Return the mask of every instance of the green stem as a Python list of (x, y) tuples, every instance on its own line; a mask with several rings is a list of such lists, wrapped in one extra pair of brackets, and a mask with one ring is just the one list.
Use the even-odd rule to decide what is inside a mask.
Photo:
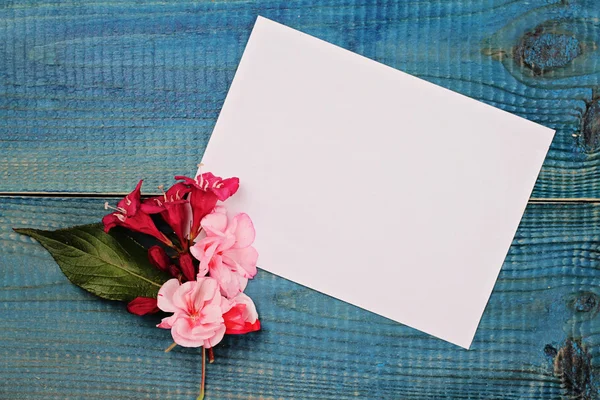
[(206, 351), (204, 347), (202, 347), (202, 357), (201, 378), (201, 383), (199, 397), (198, 395), (197, 400), (202, 400), (204, 399), (205, 389), (205, 377), (206, 357)]

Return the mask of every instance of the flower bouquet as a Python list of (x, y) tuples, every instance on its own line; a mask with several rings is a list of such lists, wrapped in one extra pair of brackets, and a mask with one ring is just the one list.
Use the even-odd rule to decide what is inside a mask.
[(19, 233), (32, 237), (49, 251), (69, 280), (76, 285), (104, 299), (127, 302), (127, 309), (131, 314), (142, 315), (163, 311), (172, 315), (163, 318), (157, 327), (170, 330), (174, 343), (164, 351), (169, 351), (177, 346), (202, 348), (202, 374), (199, 400), (204, 397), (205, 368), (206, 360), (214, 361), (213, 349), (223, 338), (225, 334), (243, 334), (259, 330), (260, 323), (254, 302), (244, 292), (249, 280), (257, 274), (258, 253), (252, 246), (256, 234), (250, 217), (243, 213), (233, 215), (226, 210), (224, 202), (238, 191), (239, 178), (222, 179), (209, 172), (199, 174), (194, 178), (175, 176), (176, 183), (158, 196), (142, 199), (141, 191), (142, 181), (114, 207), (105, 202), (105, 208), (112, 211), (102, 219), (102, 224), (85, 225), (52, 231), (29, 229), (14, 229)]

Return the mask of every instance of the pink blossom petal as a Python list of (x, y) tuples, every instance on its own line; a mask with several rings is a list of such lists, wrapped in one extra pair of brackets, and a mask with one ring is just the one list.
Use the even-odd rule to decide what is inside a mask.
[(205, 239), (201, 239), (203, 240), (197, 242), (192, 246), (190, 248), (190, 252), (194, 257), (195, 258), (200, 261), (204, 258), (205, 255), (206, 243)]
[(226, 330), (226, 334), (243, 334), (255, 331), (260, 329), (260, 323), (256, 309), (252, 299), (243, 293), (239, 293), (234, 299), (230, 300), (234, 305), (228, 312), (224, 313), (223, 318), (225, 322)]
[(247, 286), (248, 282), (248, 278), (246, 278), (238, 274), (236, 274), (238, 282), (239, 290), (241, 292), (243, 292)]
[(244, 213), (240, 213), (233, 218), (235, 229), (234, 233), (236, 241), (234, 248), (244, 248), (250, 246), (254, 242), (255, 238), (255, 230), (252, 221), (248, 215)]
[(232, 249), (228, 250), (223, 253), (223, 262), (232, 266), (239, 273), (248, 278), (253, 278), (257, 273), (257, 267), (258, 253), (252, 246), (240, 249)]
[(204, 341), (203, 347), (206, 348), (210, 348), (215, 346), (223, 339), (226, 329), (225, 325), (223, 324), (222, 324), (217, 331), (214, 332), (214, 336), (211, 338)]
[(200, 264), (198, 273), (196, 279), (199, 279), (208, 275), (209, 269), (208, 265), (206, 264), (204, 265)]
[[(194, 305), (196, 310), (203, 310), (203, 308), (207, 302), (211, 302), (211, 300), (215, 299), (218, 289), (218, 285), (216, 279), (204, 278), (199, 278), (197, 281), (197, 288), (195, 292), (192, 300), (192, 304)], [(219, 298), (219, 302), (218, 306), (220, 306), (220, 295)]]
[(219, 245), (219, 239), (214, 237), (206, 237), (192, 246), (190, 249), (191, 254), (198, 260), (200, 261), (199, 270), (199, 276), (203, 276), (207, 273), (200, 274), (200, 271), (209, 271), (209, 265)]
[(239, 275), (234, 273), (234, 272), (219, 260), (211, 265), (210, 271), (211, 277), (217, 280), (218, 283), (221, 290), (221, 294), (229, 298), (233, 297), (242, 290), (240, 288), (240, 283), (238, 277)]
[[(202, 343), (206, 340), (214, 337), (215, 333), (221, 326), (221, 324), (215, 324), (213, 325), (199, 325), (192, 328), (190, 335), (191, 338), (193, 338), (192, 340)], [(196, 347), (198, 346), (193, 346)]]
[[(223, 322), (222, 313), (220, 304), (212, 304), (210, 305), (206, 305), (202, 310), (200, 315), (202, 323), (205, 324), (215, 323), (219, 323)], [(216, 285), (215, 288), (216, 290)]]
[(219, 238), (220, 240), (218, 248), (218, 251), (221, 252), (231, 248), (235, 245), (236, 241), (235, 235), (228, 230), (223, 237)]
[(170, 279), (162, 285), (159, 291), (157, 298), (157, 304), (159, 308), (163, 311), (168, 312), (175, 312), (180, 311), (178, 307), (174, 305), (173, 300), (174, 295), (177, 290), (180, 286), (179, 280), (175, 279)]
[(196, 287), (196, 281), (189, 281), (184, 283), (177, 289), (173, 295), (172, 300), (173, 305), (180, 310), (188, 310), (188, 308), (191, 303)]
[(193, 326), (188, 319), (184, 318), (180, 318), (175, 321), (172, 327), (171, 332), (174, 342), (183, 347), (199, 347), (203, 345), (204, 340), (198, 338), (194, 336), (192, 332)]
[(177, 314), (174, 314), (174, 315), (162, 319), (161, 321), (162, 322), (157, 325), (158, 328), (168, 329), (171, 329), (173, 325), (177, 319), (178, 318)]
[(232, 299), (228, 299), (223, 297), (221, 303), (221, 313), (224, 314), (228, 312), (231, 308), (235, 306), (236, 302)]
[(252, 299), (244, 293), (239, 293), (234, 300), (238, 304), (243, 304), (245, 307), (243, 314), (244, 320), (252, 324), (258, 319), (258, 314), (254, 303)]
[(214, 211), (206, 216), (202, 219), (201, 224), (202, 228), (206, 231), (209, 236), (222, 236), (226, 230), (228, 222), (227, 218), (226, 209), (223, 207), (215, 207)]
[(201, 230), (196, 236), (193, 241), (195, 243), (207, 237), (205, 230)]
[(225, 231), (225, 235), (229, 235), (233, 237), (235, 241), (235, 233), (237, 225), (237, 219), (233, 218), (232, 218), (228, 215), (228, 224)]

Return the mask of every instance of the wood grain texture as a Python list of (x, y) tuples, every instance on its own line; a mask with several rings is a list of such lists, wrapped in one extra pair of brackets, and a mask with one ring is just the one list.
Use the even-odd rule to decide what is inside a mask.
[[(192, 173), (208, 140), (256, 16), (260, 14), (402, 70), (558, 130), (533, 195), (538, 199), (600, 198), (600, 50), (600, 10), (596, 0), (326, 0), (100, 1), (0, 0), (0, 192), (112, 193), (129, 191), (139, 178), (146, 178), (150, 190), (178, 173)], [(257, 303), (264, 327), (260, 333), (225, 339), (216, 350), (217, 362), (208, 366), (208, 399), (595, 399), (600, 397), (600, 204), (540, 204), (529, 205), (470, 351), (466, 351), (414, 330), (261, 271), (247, 289)], [(0, 197), (0, 400), (45, 399), (194, 399), (198, 391), (200, 361), (198, 351), (178, 349), (166, 355), (162, 350), (171, 343), (168, 332), (156, 329), (157, 316), (142, 318), (129, 315), (121, 304), (100, 300), (70, 284), (47, 253), (34, 241), (11, 231), (12, 227), (55, 228), (98, 221), (104, 213), (102, 198)]]
[(175, 173), (191, 173), (202, 155), (256, 16), (261, 14), (381, 62), (558, 130), (557, 134), (535, 190), (534, 197), (583, 197), (600, 198), (599, 163), (600, 116), (598, 110), (600, 11), (595, 0), (480, 0), (386, 0), (142, 1), (0, 1), (0, 178), (0, 192), (49, 192), (120, 193), (128, 191), (137, 178), (146, 178), (150, 188), (170, 181)]
[[(532, 204), (528, 207), (470, 351), (465, 350), (262, 271), (247, 289), (257, 303), (263, 325), (261, 333), (228, 338), (216, 348), (217, 362), (208, 367), (208, 399), (487, 399), (596, 399), (600, 385), (600, 289), (600, 204), (571, 205)], [(200, 359), (197, 351), (177, 349), (167, 355), (162, 351), (171, 343), (168, 332), (155, 328), (157, 317), (140, 318), (127, 313), (121, 304), (102, 301), (70, 284), (47, 253), (33, 240), (10, 231), (11, 226), (53, 228), (96, 221), (103, 213), (101, 199), (0, 198), (0, 399), (193, 399), (196, 394)], [(371, 267), (368, 273), (377, 274)]]

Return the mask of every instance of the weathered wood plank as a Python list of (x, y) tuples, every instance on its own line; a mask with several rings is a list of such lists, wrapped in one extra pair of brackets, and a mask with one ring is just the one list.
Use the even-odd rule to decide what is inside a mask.
[(260, 14), (302, 30), (346, 48), (558, 130), (557, 135), (534, 192), (534, 197), (600, 197), (599, 153), (600, 119), (597, 90), (599, 79), (600, 10), (594, 0), (551, 1), (545, 0), (522, 1), (502, 0), (481, 2), (458, 0), (417, 1), (381, 0), (150, 1), (123, 2), (110, 0), (101, 2), (9, 1), (0, 5), (0, 192), (79, 192), (108, 193), (128, 191), (137, 177), (147, 178), (150, 187), (169, 182), (175, 173), (192, 172), (202, 154), (236, 68), (255, 17)]
[[(264, 328), (259, 334), (229, 338), (216, 348), (217, 362), (208, 366), (208, 399), (236, 398), (335, 399), (365, 398), (374, 399), (560, 399), (576, 398), (595, 399), (600, 387), (600, 321), (597, 314), (600, 309), (600, 204), (569, 205), (533, 204), (528, 207), (470, 351), (459, 348), (262, 271), (248, 288), (257, 303)], [(47, 253), (32, 239), (12, 233), (11, 226), (56, 228), (78, 223), (94, 222), (103, 214), (102, 199), (0, 198), (0, 381), (0, 399), (193, 399), (196, 393), (200, 360), (197, 351), (178, 349), (166, 355), (162, 350), (170, 344), (168, 332), (155, 328), (156, 317), (142, 318), (127, 314), (122, 305), (100, 300), (71, 285)]]

